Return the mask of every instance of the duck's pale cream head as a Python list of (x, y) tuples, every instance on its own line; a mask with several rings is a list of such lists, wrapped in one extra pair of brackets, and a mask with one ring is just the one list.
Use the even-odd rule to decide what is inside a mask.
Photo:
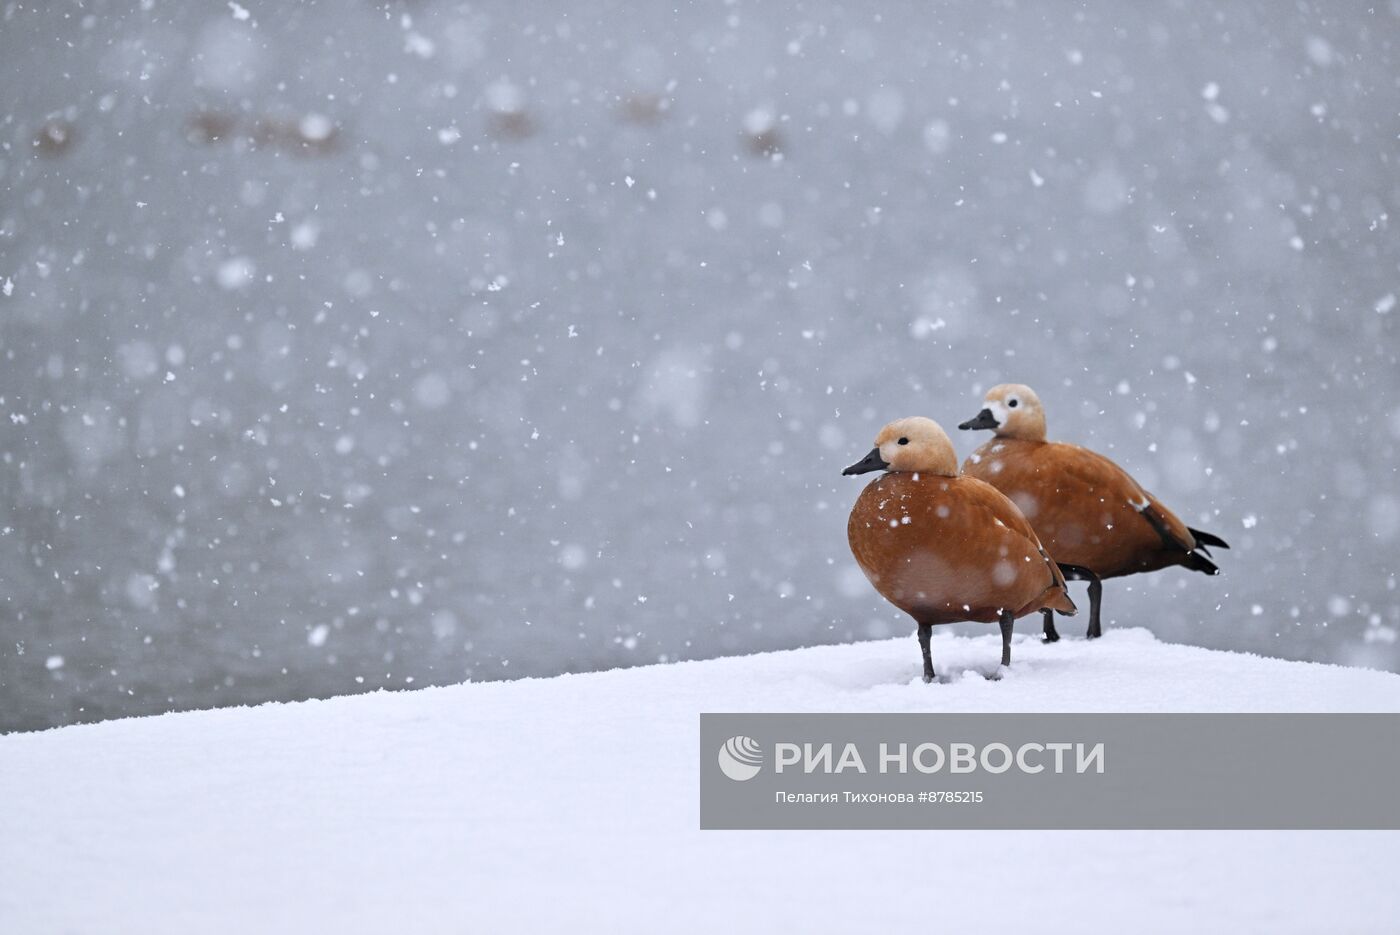
[(994, 429), (996, 436), (1034, 441), (1044, 441), (1046, 437), (1046, 426), (1044, 410), (1038, 397), (1030, 387), (1022, 384), (1000, 384), (987, 392), (984, 402), (984, 408), (973, 418), (959, 425), (962, 430)]
[(937, 422), (923, 417), (909, 417), (892, 422), (885, 426), (877, 436), (874, 449), (861, 461), (845, 469), (842, 475), (856, 475), (878, 470), (926, 473), (935, 475), (956, 476), (958, 472), (956, 453), (949, 437)]

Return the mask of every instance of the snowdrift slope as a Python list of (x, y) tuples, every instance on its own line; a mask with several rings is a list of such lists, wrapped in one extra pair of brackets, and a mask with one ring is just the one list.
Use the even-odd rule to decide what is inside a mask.
[(1163, 644), (1141, 630), (1111, 632), (1100, 643), (1017, 641), (1013, 669), (998, 683), (979, 677), (997, 657), (996, 637), (938, 636), (934, 655), (945, 683), (921, 685), (913, 638), (638, 669), (136, 719), (0, 737), (0, 927), (9, 932), (385, 930), (519, 931), (910, 930), (1038, 930), (1377, 931), (1400, 917), (1394, 874), (1400, 867), (1400, 836), (1388, 833), (743, 833), (699, 832), (696, 763), (698, 712), (731, 710), (1400, 711), (1400, 675), (1298, 663)]

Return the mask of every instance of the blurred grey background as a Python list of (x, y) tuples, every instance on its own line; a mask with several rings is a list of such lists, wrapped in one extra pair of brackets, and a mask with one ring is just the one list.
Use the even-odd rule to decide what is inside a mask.
[[(838, 476), (890, 417), (926, 413), (950, 427), (975, 412), (983, 389), (1004, 379), (1032, 383), (1048, 405), (1051, 435), (1109, 452), (1189, 521), (1231, 540), (1218, 580), (1176, 570), (1109, 583), (1108, 625), (1145, 625), (1164, 639), (1304, 659), (1400, 669), (1397, 305), (1400, 6), (1158, 3), (773, 4), (539, 4), (88, 1), (0, 7), (0, 731), (180, 709), (672, 661), (902, 634), (912, 626), (872, 592), (848, 556), (843, 525), (861, 481)], [(963, 455), (984, 438), (953, 433)]]

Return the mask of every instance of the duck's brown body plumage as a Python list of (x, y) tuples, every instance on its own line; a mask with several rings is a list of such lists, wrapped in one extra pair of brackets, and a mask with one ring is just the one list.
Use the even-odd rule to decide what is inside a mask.
[(1214, 573), (1214, 565), (1194, 551), (1199, 545), (1191, 529), (1116, 464), (1095, 452), (1070, 444), (1002, 437), (996, 437), (979, 448), (963, 465), (963, 474), (986, 481), (1010, 498), (1025, 515), (1056, 562), (1086, 568), (1102, 579), (1178, 566)]
[(888, 600), (925, 626), (960, 621), (993, 622), (1004, 609), (1018, 617), (1046, 608), (1075, 613), (1059, 570), (1046, 554), (1029, 523), (1004, 495), (976, 478), (902, 472), (883, 474), (864, 488), (847, 522), (849, 543), (859, 566), (875, 587)]

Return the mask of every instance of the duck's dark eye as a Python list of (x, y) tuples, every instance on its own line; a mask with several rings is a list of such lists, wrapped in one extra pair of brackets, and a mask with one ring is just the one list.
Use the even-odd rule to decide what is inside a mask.
[(909, 443), (909, 439), (906, 437), (899, 438), (897, 443), (900, 445), (906, 445)]
[(1009, 400), (1007, 404), (1009, 408), (1016, 408), (1019, 404), (1019, 400), (1012, 398), (1014, 399)]

